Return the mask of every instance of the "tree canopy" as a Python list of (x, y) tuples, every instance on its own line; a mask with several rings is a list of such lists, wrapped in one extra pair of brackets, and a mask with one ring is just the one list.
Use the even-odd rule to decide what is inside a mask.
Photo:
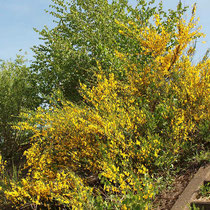
[[(121, 29), (119, 24), (116, 24), (116, 20), (126, 25), (130, 22), (137, 23), (137, 27), (147, 26), (151, 26), (151, 18), (158, 12), (167, 32), (175, 30), (175, 25), (178, 18), (183, 14), (186, 9), (181, 7), (181, 3), (178, 7), (176, 11), (171, 10), (168, 14), (162, 10), (162, 3), (157, 7), (151, 6), (155, 1), (137, 1), (138, 5), (134, 8), (128, 4), (128, 0), (115, 0), (110, 2), (102, 0), (74, 0), (70, 1), (58, 0), (53, 0), (53, 4), (49, 7), (52, 9), (48, 12), (53, 16), (56, 26), (50, 30), (46, 27), (39, 32), (41, 37), (46, 43), (34, 47), (33, 50), (35, 53), (35, 60), (32, 66), (33, 71), (37, 78), (37, 83), (39, 84), (40, 92), (47, 95), (51, 93), (53, 89), (60, 88), (68, 99), (77, 101), (81, 98), (78, 92), (79, 81), (91, 85), (94, 81), (94, 74), (97, 70), (97, 62), (99, 62), (104, 71), (108, 74), (112, 70), (115, 74), (119, 74), (118, 69), (121, 65), (121, 62), (115, 58), (115, 51), (137, 54), (141, 55), (138, 43), (130, 37), (122, 35), (119, 31)], [(141, 62), (148, 60), (148, 56), (138, 57)], [(170, 44), (173, 45), (175, 44), (174, 36), (170, 36)], [(122, 75), (117, 75), (122, 77)]]
[(0, 65), (0, 148), (5, 157), (10, 158), (14, 157), (14, 152), (17, 148), (20, 142), (19, 142), (16, 132), (12, 129), (12, 125), (20, 121), (19, 114), (24, 109), (32, 110), (37, 107), (40, 103), (37, 90), (37, 86), (34, 83), (31, 77), (30, 69), (26, 66), (25, 62), (24, 57), (20, 56), (16, 56), (18, 57), (13, 61), (2, 61)]

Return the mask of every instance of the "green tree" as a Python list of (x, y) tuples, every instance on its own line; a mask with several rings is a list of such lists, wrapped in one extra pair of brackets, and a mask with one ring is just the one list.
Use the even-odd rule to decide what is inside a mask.
[[(148, 2), (144, 0), (138, 0), (135, 8), (129, 5), (127, 0), (115, 0), (111, 1), (103, 0), (73, 0), (69, 1), (59, 0), (52, 0), (51, 11), (47, 11), (53, 16), (56, 26), (51, 30), (46, 27), (38, 33), (45, 42), (38, 46), (34, 46), (33, 50), (35, 53), (35, 60), (32, 65), (32, 69), (37, 78), (37, 82), (40, 88), (40, 92), (47, 96), (54, 89), (60, 88), (68, 99), (75, 101), (79, 100), (80, 96), (77, 90), (80, 81), (87, 84), (93, 83), (93, 72), (97, 71), (96, 59), (99, 62), (103, 70), (107, 75), (111, 71), (116, 74), (120, 74), (118, 70), (122, 62), (116, 59), (115, 54), (115, 50), (132, 54), (139, 54), (139, 48), (136, 41), (130, 37), (124, 36), (118, 32), (121, 28), (119, 24), (116, 24), (116, 20), (127, 25), (131, 21), (136, 23), (140, 27), (143, 25), (149, 25), (151, 17), (158, 12), (165, 20), (168, 30), (172, 30), (178, 16), (186, 10), (180, 6), (176, 12), (172, 10), (169, 13), (168, 18), (171, 22), (167, 22), (167, 15), (162, 9), (162, 4), (157, 7), (152, 7), (153, 1)], [(144, 60), (148, 58), (138, 58)], [(109, 69), (112, 65), (112, 70)]]
[(21, 137), (16, 135), (18, 134), (12, 129), (12, 125), (13, 125), (20, 120), (18, 116), (23, 109), (32, 109), (36, 107), (40, 102), (36, 91), (35, 82), (34, 84), (31, 76), (29, 67), (26, 66), (23, 56), (19, 56), (13, 61), (1, 61), (0, 68), (0, 148), (1, 152), (6, 159), (11, 159), (17, 151), (16, 151), (22, 142), (21, 141)]

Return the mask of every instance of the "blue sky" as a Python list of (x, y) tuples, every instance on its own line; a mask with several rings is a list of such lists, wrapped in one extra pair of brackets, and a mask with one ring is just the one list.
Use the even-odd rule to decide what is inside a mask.
[[(0, 0), (0, 26), (1, 30), (0, 37), (0, 59), (15, 59), (16, 54), (23, 54), (26, 50), (28, 54), (26, 57), (29, 59), (33, 59), (33, 53), (29, 48), (40, 43), (39, 36), (32, 28), (42, 29), (44, 25), (51, 27), (53, 26), (52, 19), (50, 15), (45, 13), (44, 9), (48, 9), (48, 7), (52, 0)], [(199, 41), (197, 47), (197, 51), (196, 60), (199, 60), (207, 49), (209, 48), (210, 40), (210, 15), (209, 17), (210, 0), (182, 0), (183, 4), (191, 6), (195, 2), (197, 2), (197, 16), (200, 17), (200, 25), (203, 25), (202, 31), (207, 35), (206, 38)], [(172, 8), (170, 9), (175, 9), (177, 4), (178, 4), (179, 0), (163, 0), (163, 4), (165, 9)], [(129, 0), (130, 4), (135, 4), (136, 0)], [(206, 44), (202, 44), (202, 40), (206, 40)], [(156, 0), (156, 2), (160, 2), (160, 0)], [(21, 53), (18, 50), (22, 49)]]

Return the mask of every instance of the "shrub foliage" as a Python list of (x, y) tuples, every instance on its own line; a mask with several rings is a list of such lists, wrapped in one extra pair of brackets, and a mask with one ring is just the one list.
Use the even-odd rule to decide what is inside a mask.
[[(148, 208), (157, 190), (154, 176), (157, 171), (169, 169), (180, 157), (189, 141), (196, 143), (203, 140), (199, 134), (199, 126), (203, 123), (208, 121), (209, 114), (208, 110), (209, 102), (209, 58), (197, 64), (192, 64), (190, 57), (192, 48), (187, 48), (191, 42), (202, 35), (195, 27), (196, 23), (194, 13), (188, 23), (180, 18), (175, 21), (173, 30), (169, 30), (163, 23), (159, 14), (154, 14), (154, 24), (138, 24), (131, 21), (126, 25), (116, 19), (116, 24), (121, 28), (119, 33), (133, 40), (137, 45), (135, 53), (115, 51), (115, 57), (124, 63), (118, 70), (118, 74), (111, 73), (107, 75), (98, 62), (98, 70), (95, 74), (97, 84), (91, 87), (80, 83), (80, 92), (85, 102), (79, 105), (67, 101), (57, 102), (61, 105), (52, 106), (48, 109), (39, 108), (35, 113), (22, 114), (26, 121), (20, 123), (15, 129), (32, 131), (31, 147), (24, 152), (26, 159), (25, 170), (26, 174), (18, 183), (11, 182), (11, 188), (5, 192), (6, 197), (16, 205), (24, 206), (28, 204), (52, 206), (63, 206), (75, 209), (110, 208), (120, 209), (135, 208)], [(147, 60), (138, 60), (143, 57)], [(119, 75), (124, 76), (122, 81)]]
[(20, 121), (19, 114), (24, 109), (28, 109), (32, 110), (39, 105), (39, 99), (37, 95), (36, 86), (33, 82), (29, 68), (26, 66), (26, 62), (23, 56), (18, 55), (14, 61), (1, 61), (0, 66), (0, 149), (2, 156), (10, 162), (15, 160), (21, 152), (20, 145), (24, 146), (23, 145), (25, 140), (24, 140), (23, 136), (19, 136), (16, 131), (11, 126)]
[(15, 128), (21, 131), (33, 133), (30, 139), (31, 147), (24, 152), (26, 160), (22, 176), (19, 181), (7, 181), (8, 189), (4, 192), (7, 199), (16, 206), (23, 207), (29, 205), (55, 207), (64, 207), (75, 209), (146, 209), (151, 208), (151, 202), (158, 191), (158, 181), (156, 175), (160, 171), (168, 170), (177, 162), (191, 144), (196, 144), (206, 141), (203, 129), (204, 125), (208, 128), (209, 116), (209, 68), (210, 60), (206, 58), (194, 65), (191, 60), (194, 49), (191, 44), (198, 38), (204, 35), (196, 28), (195, 11), (194, 6), (191, 19), (187, 22), (180, 17), (171, 16), (165, 19), (163, 13), (154, 13), (150, 22), (130, 21), (126, 23), (116, 19), (115, 24), (120, 28), (118, 33), (135, 44), (135, 48), (126, 51), (120, 47), (114, 51), (115, 61), (122, 64), (117, 68), (110, 66), (109, 71), (105, 71), (100, 59), (97, 63), (97, 70), (94, 74), (95, 84), (91, 87), (84, 83), (80, 84), (79, 92), (84, 100), (79, 105), (67, 100), (58, 100), (56, 105), (51, 104), (47, 109), (40, 107), (36, 112), (22, 113), (23, 120)]

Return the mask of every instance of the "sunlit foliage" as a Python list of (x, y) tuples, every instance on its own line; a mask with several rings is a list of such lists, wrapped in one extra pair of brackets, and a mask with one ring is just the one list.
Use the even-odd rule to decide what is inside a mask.
[[(32, 48), (35, 54), (35, 59), (31, 67), (33, 74), (34, 74), (42, 97), (51, 94), (54, 89), (60, 88), (67, 99), (73, 101), (80, 101), (81, 97), (78, 92), (79, 82), (85, 83), (89, 86), (95, 84), (93, 75), (97, 70), (97, 65), (96, 61), (99, 61), (102, 68), (107, 76), (110, 72), (109, 67), (117, 74), (119, 66), (121, 66), (121, 61), (115, 57), (115, 49), (125, 53), (132, 53), (138, 50), (138, 43), (134, 40), (119, 33), (121, 29), (120, 25), (115, 23), (115, 19), (123, 23), (134, 22), (140, 27), (149, 25), (151, 18), (157, 13), (161, 13), (164, 24), (169, 31), (173, 29), (178, 17), (183, 14), (186, 8), (179, 7), (177, 11), (172, 10), (167, 13), (163, 11), (161, 3), (158, 7), (153, 5), (154, 1), (136, 0), (137, 7), (131, 7), (127, 0), (67, 0), (53, 0), (48, 11), (54, 21), (52, 29), (46, 27), (39, 31), (40, 39), (45, 41), (41, 44)], [(168, 15), (169, 21), (165, 20)]]
[(199, 63), (195, 64), (191, 62), (190, 44), (196, 39), (204, 35), (196, 27), (194, 7), (192, 17), (188, 22), (179, 17), (174, 20), (173, 30), (162, 20), (160, 14), (156, 14), (150, 24), (139, 24), (131, 21), (127, 24), (122, 23), (118, 20), (114, 20), (120, 28), (119, 33), (136, 43), (135, 51), (122, 52), (119, 47), (115, 52), (115, 58), (121, 60), (123, 64), (118, 70), (118, 74), (112, 72), (112, 67), (110, 67), (110, 74), (105, 73), (98, 61), (98, 70), (95, 76), (96, 84), (92, 87), (80, 83), (80, 93), (83, 98), (83, 103), (79, 105), (66, 101), (59, 101), (57, 106), (50, 105), (49, 109), (40, 108), (34, 113), (23, 113), (22, 117), (26, 119), (15, 128), (21, 131), (29, 131), (34, 133), (31, 139), (31, 147), (25, 151), (26, 162), (24, 170), (26, 174), (18, 183), (12, 182), (10, 188), (5, 193), (6, 197), (17, 206), (38, 205), (51, 207), (55, 206), (60, 207), (64, 206), (74, 209), (146, 209), (151, 208), (151, 201), (154, 197), (158, 188), (155, 175), (158, 171), (168, 170), (180, 158), (189, 142), (198, 143), (205, 140), (202, 136), (200, 130), (203, 124), (208, 123), (209, 117), (209, 59), (204, 59)]
[[(19, 146), (24, 143), (24, 139), (19, 136), (17, 136), (17, 132), (12, 129), (12, 126), (20, 120), (18, 116), (23, 109), (34, 109), (39, 104), (39, 100), (37, 96), (37, 91), (36, 86), (33, 82), (30, 72), (29, 68), (24, 57), (19, 55), (18, 55), (14, 61), (0, 61), (0, 152), (9, 162), (14, 161), (21, 150)], [(20, 150), (17, 152), (18, 148)]]

